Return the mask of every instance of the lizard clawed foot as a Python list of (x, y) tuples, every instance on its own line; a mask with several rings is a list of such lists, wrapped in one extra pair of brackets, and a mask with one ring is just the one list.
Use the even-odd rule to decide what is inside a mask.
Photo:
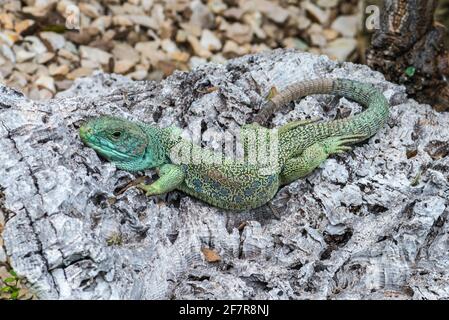
[(339, 154), (347, 152), (352, 150), (353, 149), (349, 146), (346, 145), (359, 142), (365, 139), (368, 136), (361, 134), (356, 134), (354, 135), (347, 135), (335, 137), (331, 137), (326, 140), (325, 143), (325, 150), (329, 155), (334, 154)]

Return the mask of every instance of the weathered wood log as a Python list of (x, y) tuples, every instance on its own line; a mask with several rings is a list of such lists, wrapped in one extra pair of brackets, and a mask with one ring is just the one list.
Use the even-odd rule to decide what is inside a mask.
[[(448, 214), (449, 210), (449, 113), (439, 114), (427, 106), (406, 98), (403, 87), (385, 81), (381, 74), (361, 65), (333, 62), (325, 57), (291, 51), (278, 50), (232, 60), (224, 65), (207, 64), (187, 73), (177, 72), (162, 82), (133, 82), (121, 76), (99, 74), (77, 81), (71, 89), (48, 102), (33, 102), (11, 89), (0, 87), (0, 209), (5, 219), (3, 252), (16, 272), (27, 279), (41, 298), (104, 299), (196, 298), (327, 299), (358, 298), (449, 298)], [(166, 196), (148, 198), (129, 184), (144, 173), (132, 174), (118, 170), (111, 164), (100, 159), (93, 150), (82, 145), (76, 130), (82, 120), (100, 114), (112, 114), (165, 126), (175, 123), (189, 133), (202, 133), (204, 138), (228, 131), (235, 133), (242, 124), (249, 123), (273, 85), (280, 89), (293, 82), (321, 76), (345, 77), (371, 83), (382, 91), (392, 104), (390, 119), (385, 127), (366, 143), (356, 146), (353, 152), (332, 158), (308, 177), (281, 189), (269, 207), (242, 213), (222, 211), (175, 191)], [(278, 125), (294, 119), (319, 116), (325, 119), (347, 116), (362, 109), (358, 104), (342, 99), (336, 105), (332, 96), (310, 96), (287, 107), (271, 121)], [(216, 148), (221, 144), (206, 138), (202, 143)], [(214, 251), (214, 263), (208, 262), (207, 249)]]
[(422, 102), (434, 105), (437, 110), (449, 110), (449, 52), (444, 44), (444, 37), (447, 31), (444, 26), (434, 21), (434, 15), (438, 0), (385, 0), (380, 19), (380, 27), (373, 35), (371, 45), (367, 53), (367, 61), (368, 65), (384, 74), (388, 80), (405, 85), (409, 94)]

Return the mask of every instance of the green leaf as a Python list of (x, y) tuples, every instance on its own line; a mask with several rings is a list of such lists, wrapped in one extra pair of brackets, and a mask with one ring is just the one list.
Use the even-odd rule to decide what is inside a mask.
[(415, 74), (416, 70), (416, 68), (412, 66), (410, 66), (406, 68), (405, 73), (407, 76), (411, 77)]
[(1, 288), (1, 291), (4, 292), (8, 292), (12, 291), (12, 288), (10, 287), (5, 287)]
[(11, 299), (15, 300), (17, 299), (19, 294), (19, 290), (12, 292), (10, 298)]
[(8, 283), (16, 281), (16, 278), (12, 277), (8, 277), (7, 279), (6, 277), (3, 281), (6, 283)]
[(12, 276), (17, 277), (17, 275), (15, 271), (11, 269), (9, 272)]

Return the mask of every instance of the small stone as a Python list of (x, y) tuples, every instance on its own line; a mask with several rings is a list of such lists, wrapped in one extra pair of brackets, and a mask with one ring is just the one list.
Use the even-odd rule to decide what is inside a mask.
[(55, 54), (52, 52), (47, 52), (40, 55), (38, 57), (36, 62), (40, 64), (44, 64), (46, 63), (55, 57)]
[(190, 55), (186, 52), (176, 51), (169, 54), (170, 59), (180, 62), (184, 62), (184, 63), (188, 61), (190, 57)]
[(53, 78), (49, 76), (41, 76), (35, 81), (35, 85), (39, 88), (44, 88), (52, 92), (53, 93), (57, 92), (56, 91)]
[(12, 72), (14, 68), (14, 64), (13, 63), (9, 61), (5, 61), (5, 62), (1, 64), (0, 69), (0, 79), (4, 79), (9, 76)]
[(109, 53), (100, 49), (91, 47), (83, 46), (80, 47), (80, 52), (81, 58), (92, 61), (96, 62), (102, 65), (105, 65), (109, 63), (109, 59), (113, 56)]
[(235, 42), (231, 40), (227, 40), (225, 44), (222, 51), (224, 51), (222, 52), (228, 56), (226, 57), (233, 57), (243, 55), (247, 52), (242, 46), (240, 46)]
[(329, 21), (330, 17), (330, 11), (328, 10), (324, 10), (320, 8), (314, 4), (308, 1), (302, 3), (302, 7), (316, 20), (322, 25), (326, 25)]
[(4, 55), (3, 56), (12, 62), (15, 63), (16, 61), (15, 55), (11, 48), (5, 44), (0, 44), (0, 53)]
[(186, 42), (187, 40), (187, 32), (186, 34), (185, 30), (180, 29), (178, 30), (177, 31), (175, 41), (178, 43)]
[(67, 74), (66, 78), (70, 80), (74, 80), (81, 77), (85, 77), (88, 76), (92, 74), (93, 70), (89, 68), (85, 68), (81, 67), (74, 70)]
[(189, 23), (197, 26), (201, 29), (205, 28), (209, 29), (213, 28), (214, 24), (214, 15), (209, 11), (208, 7), (203, 4), (200, 0), (193, 0), (190, 5), (190, 8), (192, 12)]
[(148, 73), (147, 70), (137, 70), (133, 72), (128, 74), (127, 76), (134, 80), (141, 81), (139, 80), (143, 80), (147, 77)]
[(158, 29), (159, 25), (155, 19), (151, 17), (144, 15), (131, 15), (127, 17), (132, 21), (132, 23), (139, 25), (156, 30)]
[(338, 32), (332, 29), (324, 29), (323, 32), (323, 34), (328, 41), (330, 41), (335, 40), (338, 36)]
[(331, 25), (331, 28), (336, 31), (340, 33), (342, 36), (347, 37), (353, 37), (356, 35), (358, 27), (359, 19), (355, 16), (338, 16)]
[(239, 23), (233, 23), (227, 28), (226, 29), (226, 36), (237, 43), (240, 44), (250, 43), (252, 38), (252, 32), (251, 28), (247, 25)]
[(115, 15), (117, 16), (113, 16), (112, 21), (113, 24), (117, 26), (127, 27), (131, 27), (134, 24), (130, 17), (125, 15)]
[(77, 62), (80, 60), (79, 57), (79, 56), (64, 48), (64, 49), (59, 50), (58, 55), (58, 56), (68, 60), (72, 62)]
[(250, 14), (249, 13), (244, 15), (243, 20), (247, 25), (249, 25), (253, 32), (259, 40), (260, 39), (265, 39), (266, 35), (265, 31), (261, 28), (263, 20), (262, 14), (261, 13), (257, 11)]
[(61, 65), (51, 64), (49, 67), (49, 74), (52, 76), (63, 76), (67, 75), (69, 71), (70, 71), (68, 66), (66, 65)]
[(38, 66), (36, 63), (30, 62), (25, 62), (23, 63), (17, 63), (15, 66), (16, 69), (24, 73), (28, 74), (32, 74), (37, 70)]
[(317, 5), (323, 8), (333, 8), (337, 6), (338, 2), (338, 0), (317, 0)]
[(40, 37), (43, 41), (48, 43), (52, 51), (54, 52), (64, 47), (65, 43), (65, 39), (63, 35), (53, 32), (41, 32), (39, 35)]
[(22, 39), (22, 37), (17, 33), (13, 31), (7, 30), (3, 30), (5, 31), (0, 32), (0, 42), (2, 42), (6, 44), (10, 47), (11, 47), (18, 41)]
[(208, 2), (208, 6), (211, 11), (215, 14), (221, 14), (227, 9), (227, 5), (220, 0), (209, 0)]
[(145, 10), (143, 11), (149, 12), (153, 5), (154, 1), (155, 0), (141, 0), (141, 7)]
[(136, 64), (140, 59), (139, 51), (138, 53), (133, 47), (126, 43), (120, 42), (116, 42), (113, 49), (112, 54), (116, 60), (127, 60), (134, 64)]
[(101, 33), (103, 33), (111, 26), (112, 22), (112, 17), (110, 16), (101, 16), (92, 22), (91, 26), (101, 31)]
[(161, 41), (161, 47), (165, 52), (169, 53), (169, 54), (174, 52), (179, 51), (179, 50), (175, 43), (169, 39), (165, 39)]
[(29, 52), (30, 50), (38, 55), (44, 54), (44, 53), (48, 52), (47, 48), (44, 44), (38, 37), (34, 36), (26, 36), (24, 39), (25, 45)]
[(61, 91), (69, 89), (73, 84), (73, 82), (74, 81), (65, 79), (63, 80), (55, 81), (55, 85), (58, 91)]
[(307, 17), (303, 16), (302, 16), (297, 19), (297, 26), (299, 30), (306, 30), (310, 26), (312, 22)]
[(225, 16), (225, 17), (237, 20), (241, 20), (241, 19), (245, 12), (246, 11), (239, 7), (232, 7), (228, 9), (222, 14)]
[(33, 52), (29, 52), (22, 49), (20, 49), (20, 50), (16, 52), (15, 56), (18, 63), (24, 62), (33, 59), (36, 55), (37, 54)]
[(333, 59), (335, 59), (339, 61), (345, 61), (349, 56), (355, 50), (357, 45), (357, 41), (355, 39), (351, 38), (339, 38), (329, 43), (327, 47), (323, 49), (323, 52)]
[(201, 36), (200, 43), (203, 48), (209, 51), (217, 51), (221, 49), (222, 47), (221, 40), (216, 37), (214, 33), (207, 29), (204, 29)]
[[(275, 22), (280, 24), (285, 23), (289, 16), (289, 12), (285, 9), (277, 4), (266, 0), (259, 0), (255, 1), (250, 1), (246, 2), (250, 10), (252, 6), (256, 7), (256, 8), (271, 20)], [(244, 4), (242, 7), (245, 8)]]
[(283, 40), (283, 44), (285, 48), (292, 48), (297, 49), (302, 51), (306, 51), (307, 50), (309, 46), (305, 42), (298, 38), (294, 38), (290, 37)]
[(7, 29), (11, 30), (14, 29), (14, 15), (10, 13), (3, 12), (1, 13), (0, 14), (0, 25), (3, 26), (4, 29), (9, 30)]
[(190, 34), (187, 38), (187, 39), (193, 50), (196, 55), (203, 58), (207, 58), (211, 56), (212, 54), (211, 52), (203, 48), (197, 38), (191, 35)]
[(227, 60), (222, 54), (215, 54), (217, 55), (213, 55), (210, 59), (210, 61), (214, 63), (224, 64), (228, 61)]
[(133, 68), (135, 64), (133, 61), (127, 60), (119, 60), (115, 62), (114, 67), (114, 73), (123, 74), (127, 73), (129, 71)]
[(52, 98), (54, 94), (52, 91), (45, 88), (39, 90), (39, 100), (48, 100)]
[(28, 34), (35, 26), (35, 21), (34, 21), (30, 19), (25, 19), (15, 24), (15, 30), (18, 34), (23, 35)]
[(191, 35), (197, 37), (201, 36), (202, 30), (202, 28), (196, 25), (195, 25), (188, 23), (181, 23), (180, 25), (187, 35)]
[(311, 44), (315, 46), (322, 47), (323, 47), (327, 44), (327, 40), (325, 36), (321, 33), (312, 33), (310, 36)]
[(80, 32), (69, 31), (65, 33), (67, 40), (80, 45), (85, 45), (91, 42), (92, 38), (92, 35), (84, 28), (83, 28), (78, 31)]
[(98, 18), (100, 14), (99, 12), (99, 8), (91, 4), (87, 3), (79, 3), (78, 6), (81, 12), (87, 16), (93, 18)]
[(31, 15), (37, 18), (43, 18), (48, 15), (51, 9), (52, 11), (52, 6), (50, 5), (45, 5), (41, 6), (27, 6), (22, 8), (23, 13)]

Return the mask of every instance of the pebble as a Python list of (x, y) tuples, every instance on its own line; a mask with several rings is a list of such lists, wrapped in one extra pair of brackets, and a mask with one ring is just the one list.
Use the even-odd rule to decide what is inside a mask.
[(35, 85), (39, 88), (44, 88), (48, 90), (53, 93), (57, 92), (56, 91), (54, 82), (54, 78), (49, 76), (39, 76), (35, 82)]
[(88, 76), (92, 74), (93, 70), (89, 68), (85, 68), (81, 67), (74, 70), (67, 74), (67, 79), (72, 80), (74, 80), (78, 78)]
[(148, 73), (147, 70), (138, 70), (128, 74), (127, 76), (132, 79), (135, 80), (143, 80), (147, 77)]
[(342, 36), (347, 37), (354, 37), (356, 34), (358, 29), (359, 19), (358, 17), (353, 15), (354, 16), (340, 16), (335, 19), (331, 25), (331, 29), (332, 29), (340, 33)]
[(187, 38), (187, 40), (191, 46), (193, 50), (194, 54), (202, 58), (207, 58), (211, 56), (212, 54), (211, 52), (206, 49), (202, 46), (201, 45), (199, 41), (195, 36), (189, 35)]
[(239, 44), (243, 44), (248, 43), (251, 41), (252, 37), (252, 31), (250, 27), (248, 25), (239, 23), (234, 23), (226, 27), (226, 36), (230, 39), (234, 41)]
[(11, 48), (7, 45), (5, 44), (1, 44), (0, 47), (0, 53), (4, 55), (3, 56), (12, 62), (15, 63), (16, 61), (15, 55)]
[(200, 43), (202, 47), (206, 50), (211, 51), (217, 51), (221, 49), (222, 48), (222, 44), (219, 38), (211, 31), (207, 29), (204, 29), (201, 36)]
[(357, 44), (356, 40), (352, 38), (339, 38), (329, 43), (327, 47), (323, 49), (323, 52), (330, 56), (330, 57), (339, 61), (346, 61), (349, 56), (356, 48)]
[(302, 3), (302, 7), (316, 20), (322, 25), (326, 25), (329, 21), (330, 17), (330, 11), (321, 9), (321, 8), (312, 3), (308, 1)]
[(49, 67), (49, 74), (52, 76), (63, 76), (67, 75), (69, 71), (70, 71), (68, 66), (66, 65), (61, 65), (51, 64)]
[(33, 59), (36, 55), (36, 53), (23, 50), (24, 49), (19, 49), (19, 51), (17, 51), (15, 55), (16, 59), (16, 62), (19, 63), (27, 61)]
[(9, 47), (12, 47), (17, 41), (21, 40), (21, 36), (17, 33), (13, 31), (6, 30), (1, 32), (0, 33), (0, 42), (6, 43)]
[(64, 47), (65, 43), (65, 39), (63, 35), (53, 32), (41, 32), (39, 35), (42, 40), (50, 45), (51, 51), (55, 52), (56, 51)]
[(79, 2), (78, 7), (82, 13), (91, 18), (98, 18), (100, 14), (99, 9), (97, 6), (87, 3), (80, 3)]
[(333, 8), (337, 6), (338, 4), (338, 0), (317, 0), (317, 5), (323, 8)]
[(109, 63), (109, 59), (113, 57), (111, 54), (98, 48), (83, 46), (80, 47), (80, 52), (81, 58), (94, 62), (96, 62), (102, 65), (105, 65)]
[(133, 61), (127, 60), (119, 60), (115, 62), (114, 67), (114, 73), (124, 74), (131, 70), (135, 64)]

